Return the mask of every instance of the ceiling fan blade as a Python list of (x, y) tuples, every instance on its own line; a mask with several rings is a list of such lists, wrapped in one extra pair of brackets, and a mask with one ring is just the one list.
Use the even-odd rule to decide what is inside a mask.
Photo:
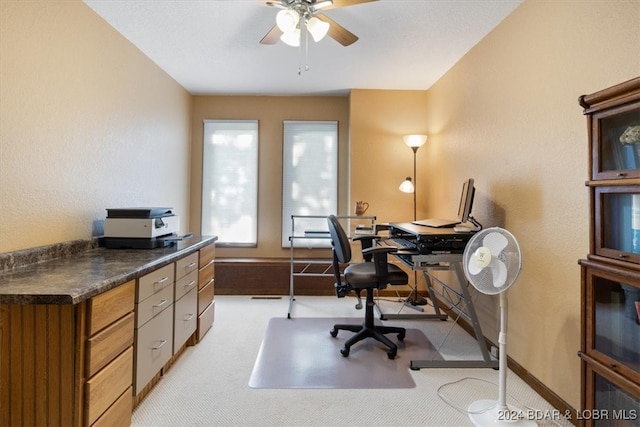
[(378, 0), (333, 0), (333, 4), (322, 8), (324, 10), (335, 9), (337, 8), (350, 6), (358, 4), (372, 2)]
[(283, 33), (278, 27), (277, 25), (274, 25), (270, 31), (264, 36), (260, 42), (261, 44), (272, 45), (277, 43), (280, 39), (280, 37)]
[(313, 16), (331, 25), (330, 26), (328, 31), (328, 35), (344, 46), (348, 46), (354, 43), (358, 40), (358, 37), (336, 22), (322, 13), (319, 13)]
[(277, 0), (273, 1), (266, 1), (266, 5), (271, 6), (282, 8), (287, 8), (287, 6), (288, 6), (286, 2), (282, 0)]

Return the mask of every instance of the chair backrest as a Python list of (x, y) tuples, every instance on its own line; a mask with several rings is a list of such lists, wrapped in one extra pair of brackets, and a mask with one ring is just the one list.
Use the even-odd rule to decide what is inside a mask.
[(333, 247), (333, 250), (338, 262), (344, 264), (351, 261), (351, 248), (348, 237), (335, 215), (329, 215), (327, 219)]

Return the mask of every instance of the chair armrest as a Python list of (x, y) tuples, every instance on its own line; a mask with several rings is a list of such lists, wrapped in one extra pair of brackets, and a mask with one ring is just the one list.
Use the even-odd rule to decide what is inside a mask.
[(374, 246), (374, 242), (378, 242), (382, 237), (375, 235), (357, 235), (352, 238), (353, 241), (360, 241), (363, 257), (365, 262), (369, 262), (372, 261), (373, 253), (364, 252)]
[(378, 282), (378, 289), (383, 289), (387, 286), (388, 270), (389, 266), (388, 261), (388, 254), (397, 252), (398, 248), (387, 246), (376, 246), (362, 251), (364, 256), (372, 257)]

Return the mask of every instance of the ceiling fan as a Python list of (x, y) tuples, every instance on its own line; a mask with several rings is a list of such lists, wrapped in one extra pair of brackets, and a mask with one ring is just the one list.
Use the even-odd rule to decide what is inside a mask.
[(305, 28), (314, 40), (318, 41), (328, 34), (332, 38), (344, 46), (349, 46), (358, 40), (357, 36), (321, 12), (321, 11), (370, 2), (378, 0), (272, 0), (266, 1), (266, 5), (277, 7), (282, 9), (276, 17), (276, 24), (262, 39), (259, 43), (268, 45), (275, 44), (280, 40), (292, 46), (299, 46), (301, 34), (306, 34)]

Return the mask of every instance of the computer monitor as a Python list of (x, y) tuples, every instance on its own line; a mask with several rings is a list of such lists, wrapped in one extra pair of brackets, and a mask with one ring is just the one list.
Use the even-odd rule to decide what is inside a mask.
[(461, 196), (459, 204), (457, 217), (460, 223), (466, 223), (469, 219), (471, 213), (474, 197), (475, 190), (474, 186), (474, 182), (473, 178), (470, 178), (463, 183)]

